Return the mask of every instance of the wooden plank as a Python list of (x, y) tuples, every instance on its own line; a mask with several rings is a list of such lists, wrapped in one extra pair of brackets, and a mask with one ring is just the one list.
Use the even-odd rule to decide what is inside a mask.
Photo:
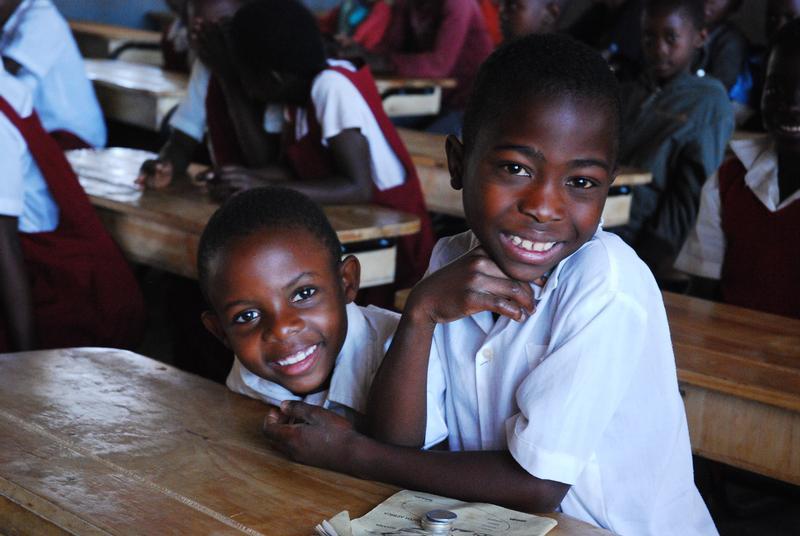
[(122, 46), (132, 43), (140, 43), (150, 45), (159, 45), (161, 40), (161, 34), (157, 32), (87, 21), (68, 21), (71, 29), (82, 55), (87, 58), (107, 58)]
[[(53, 534), (229, 534), (307, 536), (318, 522), (346, 509), (354, 518), (362, 515), (396, 491), (395, 487), (292, 463), (270, 449), (260, 433), (265, 407), (261, 402), (234, 394), (223, 386), (124, 350), (86, 348), (0, 354), (0, 484), (0, 517), (11, 504), (18, 522), (53, 528)], [(551, 535), (610, 534), (562, 514), (548, 514), (560, 522)]]
[[(219, 205), (208, 197), (201, 184), (177, 181), (164, 190), (139, 191), (132, 186), (142, 162), (156, 155), (144, 151), (122, 148), (68, 151), (67, 157), (107, 229), (130, 260), (187, 277), (196, 278), (196, 255), (200, 236), (208, 220)], [(419, 231), (419, 219), (414, 215), (374, 205), (337, 205), (322, 207), (343, 244), (352, 244), (413, 234)], [(365, 263), (362, 267), (362, 287), (392, 282), (397, 250), (393, 247), (382, 247), (355, 254)], [(191, 175), (200, 170), (202, 166), (190, 167)]]

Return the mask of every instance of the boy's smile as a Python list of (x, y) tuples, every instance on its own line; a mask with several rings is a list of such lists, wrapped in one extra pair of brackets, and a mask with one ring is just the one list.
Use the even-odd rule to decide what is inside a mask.
[(680, 73), (687, 71), (694, 58), (696, 49), (703, 45), (705, 37), (705, 30), (698, 30), (684, 13), (679, 11), (662, 13), (656, 12), (651, 14), (647, 12), (643, 13), (642, 30), (642, 45), (647, 64), (647, 68), (658, 83), (666, 83)]
[(509, 106), (504, 114), (481, 130), (468, 154), (463, 154), (463, 146), (454, 138), (448, 139), (448, 156), (454, 187), (464, 189), (464, 208), (469, 225), (491, 257), (509, 277), (522, 281), (535, 281), (591, 238), (596, 231), (614, 171), (614, 143), (610, 134), (613, 120), (608, 110), (587, 99), (577, 100), (567, 97), (533, 96)]
[(328, 251), (312, 233), (303, 229), (276, 229), (272, 228), (235, 240), (221, 254), (212, 266), (209, 289), (214, 313), (207, 312), (203, 317), (204, 324), (231, 348), (245, 367), (256, 375), (280, 384), (296, 394), (305, 394), (321, 387), (327, 382), (345, 338), (347, 327), (345, 305), (354, 298), (357, 287), (358, 268), (353, 279), (353, 257), (334, 267)]

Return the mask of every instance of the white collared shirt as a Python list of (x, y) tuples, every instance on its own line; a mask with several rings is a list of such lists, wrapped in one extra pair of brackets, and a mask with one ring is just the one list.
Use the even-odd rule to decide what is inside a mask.
[[(683, 246), (675, 264), (676, 269), (698, 276), (719, 280), (721, 276), (726, 246), (726, 240), (722, 227), (722, 211), (719, 188), (719, 174), (715, 173), (704, 184), (701, 194), (700, 206), (696, 223)], [(778, 160), (772, 139), (767, 135), (746, 139), (730, 141), (731, 148), (746, 170), (744, 180), (746, 185), (769, 212), (776, 212), (800, 199), (800, 189), (781, 202), (778, 175)]]
[[(694, 484), (690, 446), (684, 408), (677, 386), (676, 369), (662, 296), (648, 268), (621, 239), (600, 229), (584, 246), (553, 269), (543, 289), (533, 286), (537, 300), (536, 312), (521, 324), (502, 316), (495, 322), (490, 312), (484, 312), (435, 328), (428, 383), (429, 396), (426, 447), (448, 438), (450, 450), (509, 450), (517, 462), (533, 476), (572, 485), (560, 507), (566, 513), (624, 535), (716, 534), (712, 520)], [(469, 232), (439, 241), (433, 252), (430, 270), (436, 270), (479, 244), (473, 233)]]
[(96, 148), (106, 144), (106, 125), (91, 83), (86, 76), (84, 63), (67, 23), (50, 0), (23, 0), (4, 26), (0, 44), (0, 54), (14, 60), (22, 66), (16, 77), (29, 87), (33, 97), (33, 104), (46, 130), (68, 130)]
[(366, 413), (366, 403), (371, 383), (390, 344), (399, 319), (399, 314), (372, 306), (360, 307), (352, 303), (347, 305), (348, 330), (342, 348), (336, 359), (329, 389), (301, 397), (294, 394), (284, 387), (276, 383), (260, 377), (246, 369), (236, 357), (225, 384), (233, 391), (278, 406), (285, 400), (299, 400), (331, 410), (352, 420), (354, 412), (362, 415)]
[[(18, 231), (27, 233), (53, 231), (57, 226), (59, 219), (59, 211), (38, 166), (30, 153), (26, 142), (18, 130), (4, 114), (0, 113), (0, 159), (2, 163), (2, 175), (0, 175), (0, 215), (18, 218)], [(29, 117), (32, 112), (32, 99), (26, 86), (4, 70), (0, 61), (0, 94), (21, 117)]]

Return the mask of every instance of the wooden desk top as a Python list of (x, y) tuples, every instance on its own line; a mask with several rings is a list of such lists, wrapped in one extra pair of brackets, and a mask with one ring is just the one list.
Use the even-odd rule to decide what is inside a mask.
[(380, 94), (390, 90), (403, 89), (422, 89), (434, 87), (438, 87), (444, 89), (451, 89), (457, 87), (457, 80), (450, 78), (413, 78), (394, 76), (387, 76), (379, 75), (375, 77), (376, 85)]
[(185, 94), (188, 83), (188, 75), (168, 71), (156, 66), (109, 59), (85, 59), (84, 62), (88, 78), (97, 84), (112, 88), (142, 93), (156, 97), (182, 98)]
[[(415, 166), (437, 167), (447, 169), (447, 162), (445, 150), (445, 140), (447, 136), (398, 127), (398, 132), (412, 157)], [(647, 171), (628, 167), (621, 167), (613, 186), (630, 186), (652, 182), (652, 173)]]
[[(67, 152), (67, 157), (95, 206), (145, 217), (151, 221), (161, 223), (199, 235), (219, 204), (209, 198), (202, 186), (184, 181), (177, 181), (164, 190), (139, 191), (131, 186), (143, 160), (157, 156), (152, 153), (126, 148), (111, 148), (100, 150), (79, 150)], [(419, 231), (419, 219), (414, 215), (374, 205), (334, 205), (322, 207), (343, 244), (414, 234)], [(194, 166), (189, 169), (191, 174), (200, 170), (203, 166)]]
[[(228, 534), (308, 536), (317, 523), (345, 509), (358, 518), (396, 491), (394, 487), (292, 463), (268, 448), (260, 432), (265, 405), (228, 391), (225, 387), (128, 351), (94, 348), (0, 354), (0, 522), (4, 529), (53, 534), (59, 528), (72, 534)], [(551, 532), (554, 536), (610, 534), (562, 514), (551, 514), (560, 524)]]
[(775, 315), (686, 296), (665, 292), (664, 296), (675, 353), (679, 379), (685, 383), (783, 408), (795, 412), (800, 412), (800, 320)]
[(78, 34), (86, 34), (104, 38), (109, 40), (116, 41), (120, 40), (133, 42), (157, 44), (161, 41), (161, 34), (158, 32), (89, 21), (69, 21), (69, 25), (73, 33)]

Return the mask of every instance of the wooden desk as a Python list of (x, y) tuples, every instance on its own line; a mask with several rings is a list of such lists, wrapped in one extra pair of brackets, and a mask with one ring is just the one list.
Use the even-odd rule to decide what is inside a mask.
[(69, 25), (83, 57), (88, 58), (109, 58), (117, 54), (124, 47), (132, 45), (142, 45), (154, 49), (151, 54), (142, 57), (148, 63), (155, 61), (160, 65), (161, 53), (159, 49), (161, 38), (161, 33), (157, 32), (86, 21), (70, 21)]
[[(461, 192), (451, 188), (445, 150), (445, 136), (402, 128), (398, 131), (410, 153), (418, 173), (427, 207), (431, 211), (459, 217), (464, 217)], [(627, 223), (631, 207), (632, 193), (613, 195), (608, 197), (603, 213), (605, 227), (612, 227)], [(652, 179), (652, 174), (645, 171), (622, 167), (613, 186), (630, 186), (649, 183)]]
[(664, 297), (670, 324), (680, 384), (683, 391), (693, 450), (698, 455), (800, 486), (800, 320), (777, 316), (732, 306), (665, 292)]
[(445, 78), (407, 78), (391, 76), (376, 76), (376, 84), (383, 101), (383, 107), (388, 116), (393, 117), (398, 116), (435, 115), (439, 113), (441, 105), (442, 90), (456, 87), (457, 83), (455, 79)]
[[(309, 536), (317, 523), (345, 509), (358, 518), (398, 490), (392, 486), (291, 463), (268, 448), (260, 432), (264, 414), (264, 404), (229, 392), (225, 387), (136, 354), (120, 350), (94, 348), (0, 354), (0, 531), (11, 534), (228, 534)], [(610, 534), (567, 516), (551, 514), (560, 523), (550, 534), (556, 536)]]
[[(201, 186), (185, 182), (178, 182), (163, 190), (142, 192), (131, 186), (143, 160), (156, 156), (149, 152), (120, 148), (116, 149), (67, 151), (67, 156), (107, 229), (130, 260), (187, 277), (196, 277), (196, 257), (199, 238), (208, 220), (219, 205), (210, 199)], [(413, 234), (419, 231), (419, 219), (413, 215), (373, 205), (341, 205), (323, 207), (343, 245)], [(396, 247), (374, 247), (356, 254), (362, 264), (362, 288), (393, 282)], [(190, 167), (190, 174), (198, 171), (202, 166)]]
[(159, 130), (167, 113), (181, 101), (186, 93), (188, 78), (185, 74), (169, 72), (155, 66), (108, 59), (85, 59), (85, 65), (88, 78), (92, 81), (99, 101), (106, 117), (153, 131)]

